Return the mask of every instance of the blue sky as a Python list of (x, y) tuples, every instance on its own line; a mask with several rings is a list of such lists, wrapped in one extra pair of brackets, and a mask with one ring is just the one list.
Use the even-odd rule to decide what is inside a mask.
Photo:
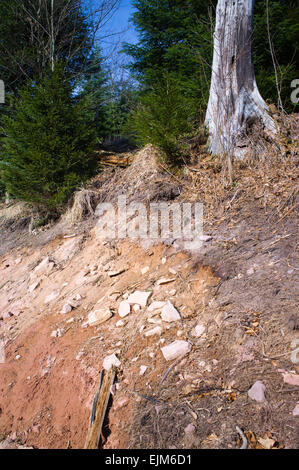
[(129, 24), (129, 19), (132, 14), (134, 10), (131, 4), (131, 0), (121, 0), (119, 10), (115, 14), (111, 22), (111, 27), (115, 32), (127, 29), (129, 30), (125, 34), (127, 42), (133, 42), (133, 43), (137, 41), (137, 36), (135, 31), (133, 25)]
[[(111, 49), (120, 48), (122, 42), (137, 43), (137, 35), (133, 25), (128, 21), (134, 10), (131, 0), (121, 0), (118, 8), (110, 19), (105, 25), (103, 29), (99, 31), (98, 36), (99, 41), (104, 52), (109, 54)], [(101, 0), (84, 0), (87, 6), (92, 5), (93, 10), (97, 8), (97, 6), (101, 4)]]
[[(128, 21), (134, 11), (131, 0), (120, 0), (118, 8), (115, 11), (112, 16), (98, 32), (97, 37), (97, 41), (102, 51), (106, 64), (115, 76), (119, 77), (128, 75), (127, 66), (131, 58), (120, 52), (122, 48), (122, 43), (137, 43), (137, 35), (133, 25)], [(94, 11), (101, 5), (102, 0), (83, 0), (89, 12)]]

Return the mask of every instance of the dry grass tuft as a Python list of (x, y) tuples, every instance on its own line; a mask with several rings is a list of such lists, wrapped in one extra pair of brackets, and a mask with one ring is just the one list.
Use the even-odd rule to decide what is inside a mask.
[(63, 217), (64, 221), (68, 223), (69, 225), (73, 225), (82, 221), (85, 217), (94, 215), (94, 213), (98, 200), (98, 195), (95, 191), (88, 189), (81, 189), (74, 194), (72, 207), (67, 210)]
[(14, 220), (25, 218), (31, 215), (32, 209), (32, 207), (28, 204), (22, 201), (13, 201), (8, 204), (5, 203), (1, 204), (0, 211), (0, 224), (6, 223), (10, 221), (16, 221)]

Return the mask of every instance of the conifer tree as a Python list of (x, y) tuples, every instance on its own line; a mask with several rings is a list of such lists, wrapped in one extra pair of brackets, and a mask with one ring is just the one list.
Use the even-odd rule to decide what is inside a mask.
[(39, 82), (31, 81), (20, 91), (20, 98), (13, 101), (13, 117), (4, 117), (4, 127), (5, 135), (1, 149), (1, 178), (10, 194), (18, 198), (36, 204), (40, 209), (58, 212), (73, 190), (94, 173), (96, 162), (92, 154), (96, 136), (94, 128), (88, 120), (89, 114), (86, 110), (87, 103), (83, 100), (75, 100), (72, 87), (66, 78), (64, 64), (57, 63), (53, 73), (50, 69)]

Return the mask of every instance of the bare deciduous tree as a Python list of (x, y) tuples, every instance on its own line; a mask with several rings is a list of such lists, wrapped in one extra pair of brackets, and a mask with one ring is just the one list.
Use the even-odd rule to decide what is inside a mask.
[(212, 154), (224, 153), (228, 159), (228, 166), (231, 167), (231, 156), (242, 157), (244, 152), (242, 136), (254, 121), (260, 120), (266, 129), (272, 132), (276, 132), (274, 123), (268, 112), (268, 107), (259, 92), (256, 82), (252, 57), (253, 9), (255, 0), (218, 0), (216, 15), (216, 25), (214, 35), (214, 47), (211, 86), (208, 106), (206, 116), (206, 123), (210, 136), (209, 147)]

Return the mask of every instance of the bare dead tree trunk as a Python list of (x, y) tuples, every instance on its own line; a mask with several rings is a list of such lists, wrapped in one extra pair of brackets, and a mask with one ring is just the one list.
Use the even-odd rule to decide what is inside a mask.
[(214, 35), (214, 48), (210, 94), (206, 117), (206, 123), (210, 136), (209, 147), (212, 154), (226, 153), (228, 160), (228, 167), (233, 155), (240, 158), (244, 155), (244, 146), (241, 140), (248, 126), (256, 120), (261, 120), (265, 128), (275, 133), (276, 129), (273, 121), (268, 112), (267, 105), (259, 93), (256, 82), (252, 58), (252, 28), (254, 0), (218, 0), (216, 15), (216, 25)]
[(51, 40), (50, 55), (51, 67), (52, 73), (54, 70), (54, 57), (55, 49), (54, 30), (54, 0), (51, 0), (51, 30), (50, 34)]

